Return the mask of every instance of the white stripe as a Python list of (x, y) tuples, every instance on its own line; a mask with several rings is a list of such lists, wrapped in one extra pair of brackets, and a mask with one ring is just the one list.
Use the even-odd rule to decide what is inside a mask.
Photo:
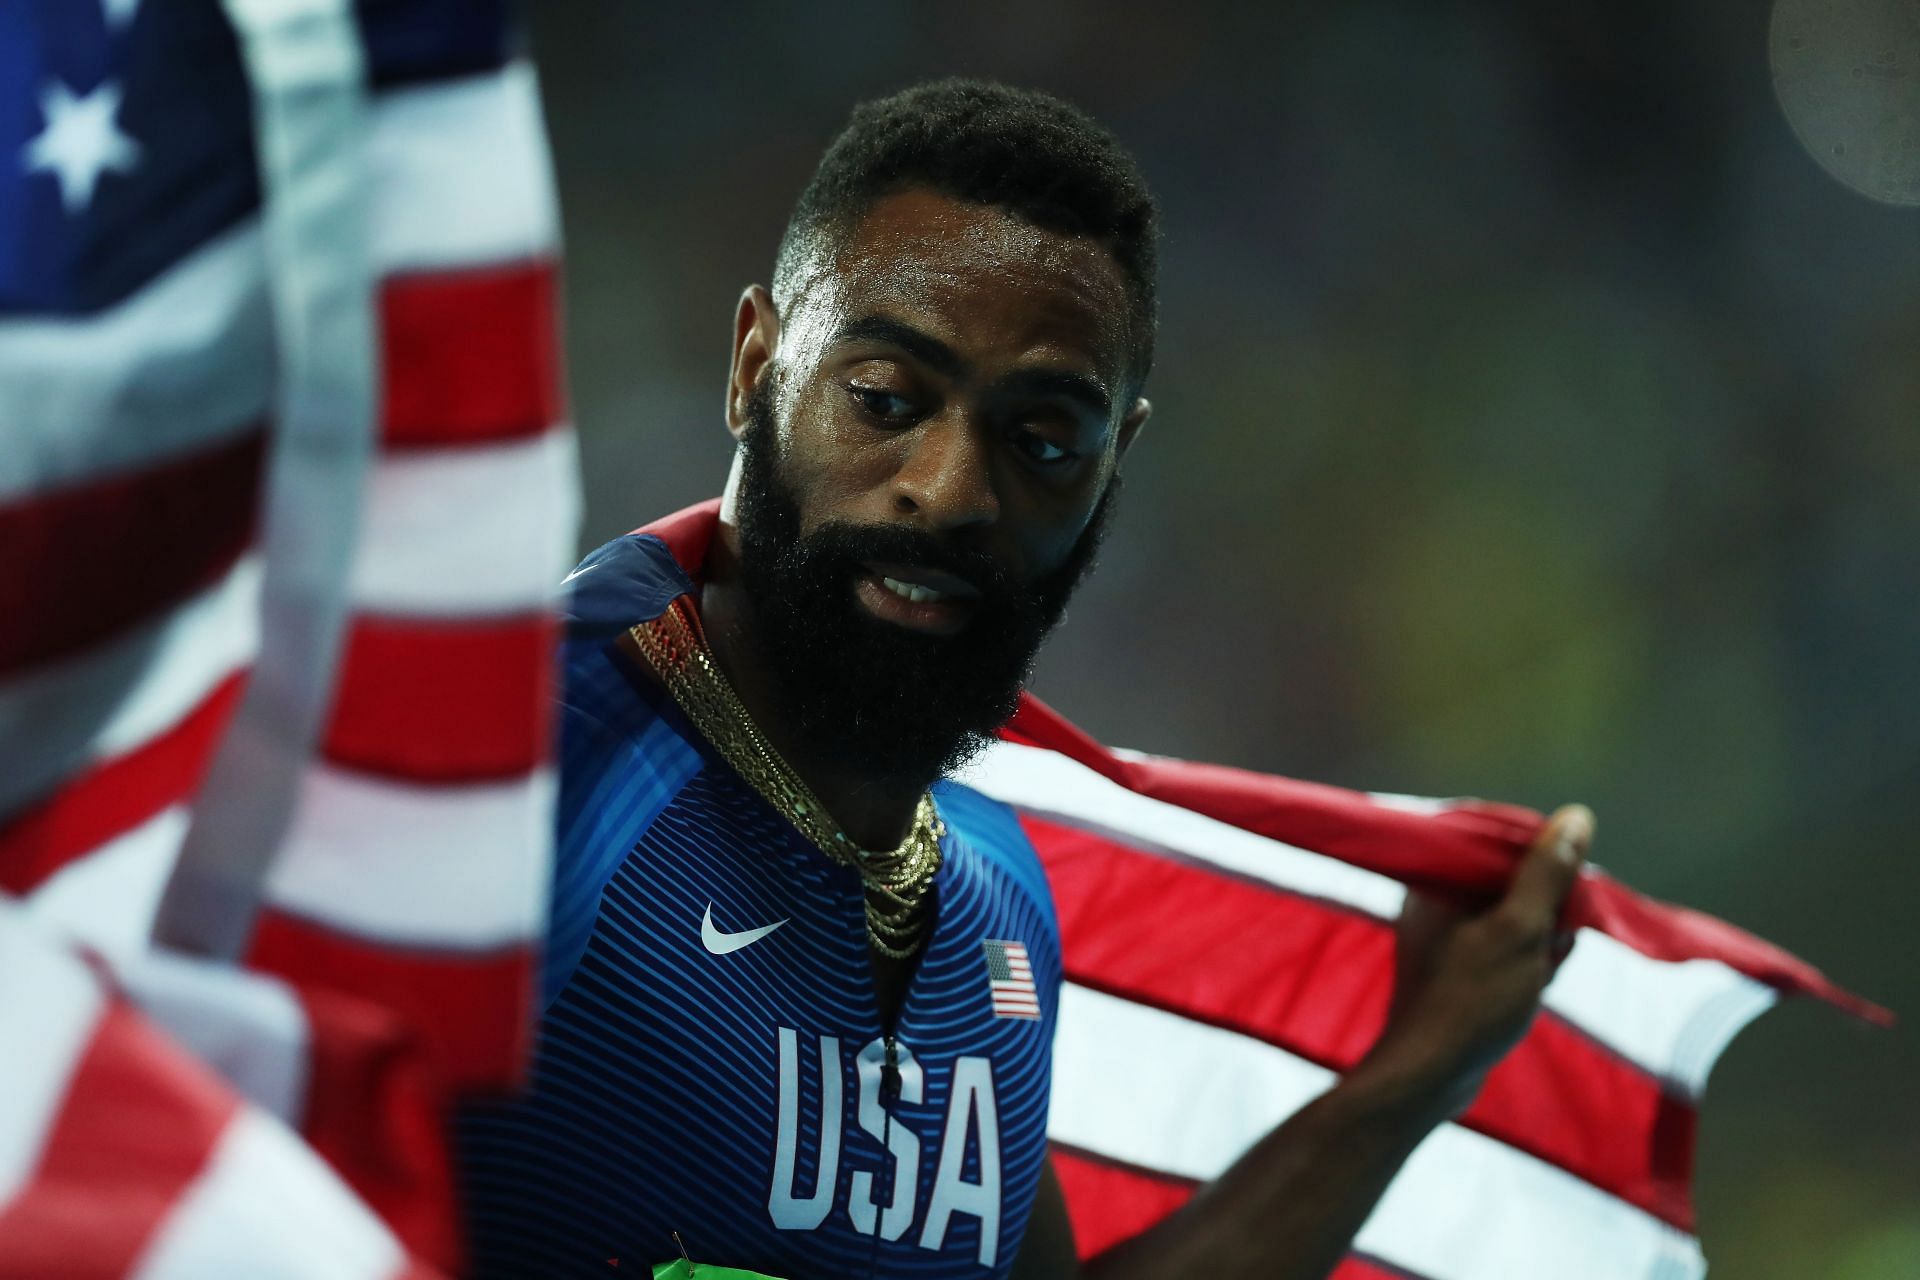
[(147, 948), (159, 902), (187, 831), (188, 819), (186, 807), (177, 805), (61, 868), (33, 891), (26, 901), (35, 918), (112, 957), (133, 955)]
[(1776, 1001), (1773, 990), (1716, 960), (1698, 960), (1676, 963), (1655, 960), (1596, 930), (1582, 929), (1573, 950), (1544, 994), (1543, 1004), (1693, 1099), (1702, 1094), (1713, 1063), (1732, 1036)]
[(83, 319), (0, 319), (0, 413), (7, 444), (0, 452), (0, 504), (43, 490), (134, 469), (224, 441), (259, 423), (269, 407), (274, 363), (260, 226), (251, 219), (191, 253), (130, 297), (108, 310)]
[(268, 900), (287, 911), (356, 935), (392, 944), (472, 950), (525, 943), (545, 927), (548, 881), (554, 782), (550, 768), (509, 783), (466, 786), (412, 786), (325, 766), (316, 766), (308, 774), (292, 830), (268, 883)]
[(299, 777), (329, 710), (348, 609), (346, 594), (369, 463), (377, 443), (378, 369), (374, 267), (369, 254), (371, 198), (366, 142), (364, 51), (351, 0), (224, 0), (252, 92), (256, 154), (261, 174), (274, 329), (280, 335), (274, 405), (275, 437), (268, 461), (263, 502), (263, 646), (248, 691), (209, 766), (186, 842), (155, 925), (158, 942), (198, 954), (235, 958), (244, 947), (263, 875), (290, 816)]
[(959, 780), (1024, 811), (1101, 834), (1130, 846), (1217, 868), (1299, 893), (1330, 900), (1384, 919), (1397, 915), (1406, 890), (1397, 881), (1328, 857), (1261, 836), (1166, 802), (1135, 793), (1058, 752), (999, 741), (959, 775)]
[(557, 250), (557, 213), (534, 72), (523, 61), (485, 75), (387, 92), (372, 104), (371, 160), (375, 187), (373, 256), (383, 272), (481, 265), (549, 255)]
[(353, 571), (351, 594), (357, 608), (390, 615), (480, 616), (549, 608), (573, 555), (577, 518), (575, 442), (571, 430), (553, 429), (531, 439), (490, 446), (407, 451), (382, 457), (373, 472), (364, 532)]
[(246, 555), (219, 582), (157, 618), (83, 654), (43, 666), (0, 685), (0, 741), (33, 742), (35, 750), (20, 755), (0, 777), (0, 814), (14, 809), (96, 762), (128, 753), (177, 725), (223, 680), (252, 661), (259, 644), (258, 612), (261, 578), (258, 557)]
[[(1396, 916), (1406, 891), (1398, 882), (1323, 855), (1267, 839), (1166, 802), (1139, 795), (1056, 752), (1001, 741), (984, 754), (962, 780), (1024, 811), (1099, 833), (1121, 844), (1268, 883), (1282, 889), (1329, 900), (1384, 920)], [(1573, 952), (1545, 994), (1544, 1003), (1609, 1048), (1695, 1097), (1700, 1093), (1713, 1060), (1730, 1037), (1773, 1002), (1771, 990), (1716, 961), (1665, 962), (1649, 958), (1597, 931), (1581, 930)]]
[[(1056, 1141), (1129, 1164), (1203, 1181), (1216, 1177), (1253, 1143), (1332, 1084), (1334, 1074), (1263, 1042), (1070, 984), (1063, 988), (1057, 1036), (1049, 1134)], [(1679, 1280), (1705, 1274), (1693, 1238), (1543, 1161), (1451, 1123), (1435, 1130), (1411, 1157), (1357, 1237), (1356, 1248), (1435, 1280), (1624, 1280), (1627, 1276)]]
[(89, 1045), (105, 1004), (98, 982), (85, 966), (51, 942), (11, 900), (0, 894), (0, 1045), (7, 1048), (0, 1056), (0, 1211), (19, 1193), (40, 1161), (42, 1149), (68, 1090), (72, 1074)]
[(136, 1280), (204, 1280), (208, 1277), (271, 1277), (275, 1280), (386, 1280), (400, 1270), (405, 1254), (390, 1232), (312, 1151), (282, 1125), (249, 1106), (237, 1113), (220, 1137), (207, 1164), (163, 1222), (147, 1252), (129, 1273)]
[(308, 1082), (309, 1026), (302, 1006), (287, 984), (266, 975), (232, 967), (225, 963), (151, 949), (121, 958), (115, 965), (116, 978), (145, 1014), (221, 1075), (244, 1096), (294, 1127), (301, 1123)]

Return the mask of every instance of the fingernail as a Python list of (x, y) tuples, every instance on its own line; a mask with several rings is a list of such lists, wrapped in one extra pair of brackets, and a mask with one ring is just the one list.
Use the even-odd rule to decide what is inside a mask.
[(1593, 828), (1593, 814), (1583, 805), (1570, 806), (1562, 818), (1556, 838), (1556, 855), (1565, 862), (1575, 862), (1590, 842)]

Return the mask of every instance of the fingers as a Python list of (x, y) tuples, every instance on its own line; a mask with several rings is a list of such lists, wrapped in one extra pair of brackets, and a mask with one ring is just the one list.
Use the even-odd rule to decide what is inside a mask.
[(1557, 972), (1560, 966), (1570, 954), (1577, 939), (1577, 934), (1572, 931), (1557, 931), (1553, 936), (1550, 952), (1550, 960), (1553, 971)]
[(1396, 969), (1402, 973), (1422, 970), (1429, 964), (1434, 953), (1465, 914), (1462, 910), (1436, 897), (1418, 890), (1409, 890), (1395, 926)]
[(1500, 909), (1545, 937), (1551, 931), (1585, 861), (1594, 831), (1594, 816), (1586, 806), (1575, 804), (1557, 810), (1526, 852)]
[(1403, 903), (1396, 927), (1397, 935), (1415, 950), (1423, 949), (1439, 938), (1463, 914), (1459, 909), (1428, 893), (1410, 888)]
[(1395, 927), (1395, 982), (1389, 1012), (1390, 1019), (1418, 992), (1433, 965), (1439, 947), (1460, 918), (1460, 912), (1436, 898), (1416, 890), (1409, 890)]

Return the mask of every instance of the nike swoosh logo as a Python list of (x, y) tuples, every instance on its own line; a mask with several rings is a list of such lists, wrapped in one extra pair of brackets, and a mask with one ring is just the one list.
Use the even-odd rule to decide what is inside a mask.
[(762, 927), (731, 933), (723, 932), (716, 928), (712, 919), (712, 907), (710, 903), (703, 918), (702, 927), (702, 940), (705, 947), (711, 954), (722, 955), (737, 951), (767, 936), (789, 921), (784, 919)]
[(572, 571), (562, 579), (562, 585), (570, 582), (599, 567), (604, 561), (583, 566)]

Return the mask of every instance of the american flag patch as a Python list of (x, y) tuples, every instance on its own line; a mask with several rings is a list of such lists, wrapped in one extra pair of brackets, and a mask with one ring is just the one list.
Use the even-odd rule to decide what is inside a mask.
[(1041, 1015), (1028, 952), (1021, 941), (986, 939), (982, 943), (987, 963), (994, 1016), (1001, 1018), (1039, 1019)]

